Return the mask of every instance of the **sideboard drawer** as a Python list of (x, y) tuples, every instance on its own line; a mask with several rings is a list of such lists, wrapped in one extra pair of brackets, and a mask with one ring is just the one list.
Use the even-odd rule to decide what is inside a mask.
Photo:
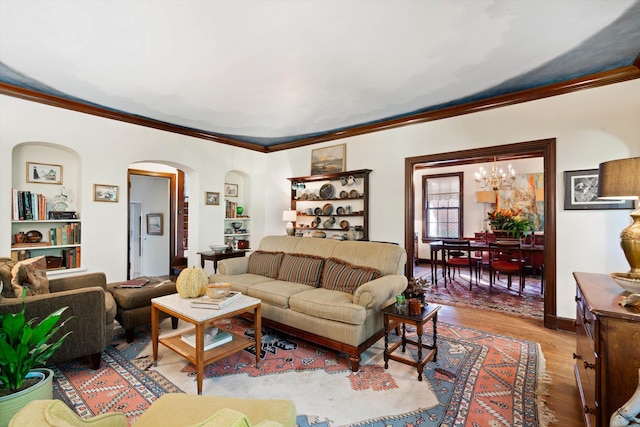
[[(596, 399), (596, 368), (599, 361), (597, 355), (594, 353), (591, 340), (582, 324), (576, 323), (576, 343), (575, 364), (574, 371), (579, 389), (583, 406), (584, 413), (587, 420), (587, 425), (595, 425), (595, 414), (599, 409), (599, 404)], [(590, 424), (589, 420), (594, 423)]]

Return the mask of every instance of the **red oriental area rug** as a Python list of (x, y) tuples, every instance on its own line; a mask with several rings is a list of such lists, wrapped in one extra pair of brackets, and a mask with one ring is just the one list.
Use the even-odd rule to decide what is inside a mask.
[[(426, 364), (422, 380), (418, 382), (415, 368), (390, 361), (389, 369), (384, 369), (382, 340), (364, 353), (360, 372), (354, 373), (349, 369), (346, 356), (283, 334), (268, 328), (264, 328), (261, 354), (263, 359), (258, 369), (254, 365), (255, 348), (250, 348), (206, 367), (203, 394), (266, 398), (292, 399), (297, 406), (299, 427), (369, 426), (416, 427), (459, 426), (519, 426), (542, 427), (554, 417), (544, 406), (544, 383), (548, 380), (544, 371), (544, 360), (537, 343), (438, 322), (438, 361)], [(124, 411), (131, 424), (163, 392), (180, 392), (195, 393), (195, 377), (191, 365), (167, 349), (161, 350), (158, 366), (152, 367), (149, 340), (149, 335), (139, 337), (134, 344), (107, 348), (100, 369), (95, 371), (75, 362), (55, 367), (54, 391), (81, 415), (87, 417), (110, 411)], [(250, 337), (254, 334), (250, 324), (241, 319), (217, 326)], [(433, 338), (428, 330), (424, 339), (428, 344)]]

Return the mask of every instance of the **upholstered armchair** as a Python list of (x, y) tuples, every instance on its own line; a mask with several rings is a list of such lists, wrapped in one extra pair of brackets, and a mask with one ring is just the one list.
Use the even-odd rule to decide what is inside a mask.
[[(64, 313), (63, 318), (70, 316), (75, 316), (59, 330), (54, 338), (61, 336), (69, 330), (73, 331), (49, 360), (53, 363), (66, 361), (85, 356), (91, 356), (92, 368), (97, 369), (100, 364), (100, 355), (113, 338), (116, 307), (115, 301), (110, 293), (106, 291), (107, 285), (104, 273), (90, 273), (71, 277), (59, 278), (49, 280), (49, 293), (26, 297), (26, 319), (35, 318), (42, 319), (55, 310), (61, 307), (69, 307)], [(0, 302), (0, 313), (16, 313), (22, 308), (22, 299), (16, 297), (11, 286), (11, 267), (16, 262), (6, 258), (0, 258), (0, 278), (4, 285)]]

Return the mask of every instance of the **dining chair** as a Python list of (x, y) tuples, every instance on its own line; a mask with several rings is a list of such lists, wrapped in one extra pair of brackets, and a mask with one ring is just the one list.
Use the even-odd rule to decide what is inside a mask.
[(492, 289), (495, 279), (497, 273), (507, 274), (507, 286), (510, 290), (512, 286), (512, 276), (516, 274), (519, 276), (519, 295), (522, 295), (524, 287), (524, 267), (525, 261), (523, 257), (522, 249), (519, 241), (498, 241), (489, 243), (489, 255), (490, 259), (489, 264), (489, 285), (490, 294)]
[[(473, 256), (471, 248), (470, 240), (451, 240), (442, 240), (443, 248), (443, 261), (450, 283), (455, 275), (455, 269), (468, 268), (469, 270), (469, 289), (472, 289), (473, 274), (475, 273), (477, 285), (479, 282), (479, 264), (483, 259)], [(445, 289), (446, 287), (446, 278), (445, 280)]]

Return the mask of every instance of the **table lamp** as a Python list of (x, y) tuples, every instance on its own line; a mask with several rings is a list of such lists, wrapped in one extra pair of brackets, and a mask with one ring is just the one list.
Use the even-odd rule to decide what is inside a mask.
[[(491, 204), (496, 203), (496, 191), (476, 191), (475, 194), (475, 203), (487, 203)], [(489, 230), (488, 215), (486, 211), (484, 213), (484, 217), (482, 225), (482, 231)]]
[(282, 219), (283, 221), (287, 221), (286, 229), (287, 235), (292, 236), (294, 235), (294, 229), (293, 222), (296, 222), (297, 216), (297, 212), (294, 210), (284, 210), (283, 213)]
[[(599, 165), (598, 198), (605, 200), (636, 200), (640, 198), (640, 157), (636, 157), (605, 162)], [(631, 268), (628, 273), (612, 273), (611, 277), (626, 290), (633, 292), (640, 292), (640, 207), (630, 214), (633, 220), (632, 224), (623, 230), (620, 235), (622, 249)]]

